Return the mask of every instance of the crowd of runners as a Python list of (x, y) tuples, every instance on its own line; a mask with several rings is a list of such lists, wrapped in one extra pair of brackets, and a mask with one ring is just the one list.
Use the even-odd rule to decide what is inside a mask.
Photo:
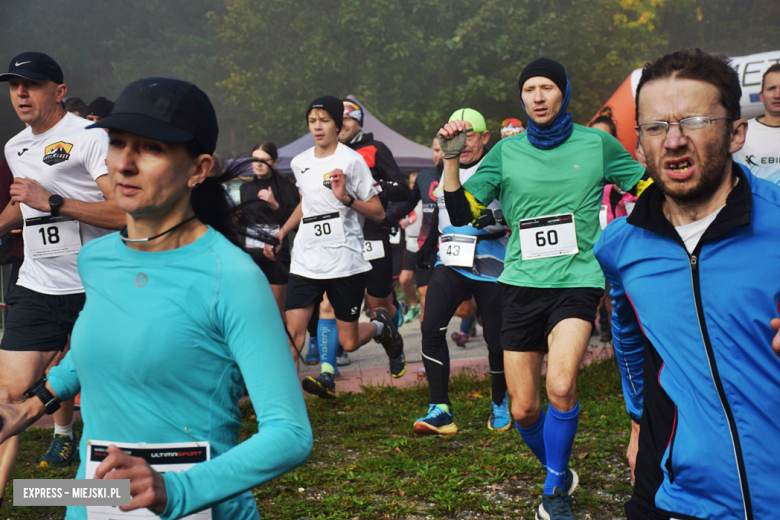
[[(613, 341), (632, 427), (627, 455), (636, 487), (626, 509), (629, 520), (772, 518), (777, 502), (772, 461), (780, 455), (780, 287), (773, 278), (780, 264), (780, 63), (764, 71), (760, 96), (767, 113), (749, 122), (741, 118), (739, 77), (725, 57), (690, 49), (647, 62), (636, 90), (638, 147), (632, 156), (620, 143), (609, 109), (586, 126), (575, 124), (567, 108), (575, 96), (565, 66), (549, 58), (537, 58), (519, 71), (519, 100), (528, 122), (505, 118), (494, 146), (484, 114), (470, 106), (456, 106), (430, 142), (434, 166), (406, 178), (387, 146), (363, 130), (364, 109), (353, 100), (326, 95), (313, 100), (302, 114), (315, 145), (291, 160), (292, 178), (280, 174), (277, 146), (261, 141), (243, 159), (217, 160), (218, 118), (206, 93), (188, 81), (154, 76), (129, 83), (114, 102), (101, 97), (89, 105), (69, 97), (60, 66), (48, 55), (29, 51), (14, 57), (0, 81), (9, 84), (12, 105), (26, 128), (6, 144), (3, 169), (10, 174), (0, 228), (3, 242), (23, 241), (0, 350), (0, 505), (19, 450), (19, 434), (46, 413), (54, 416), (54, 438), (40, 465), (65, 467), (80, 459), (78, 478), (131, 479), (132, 502), (111, 518), (144, 507), (165, 520), (205, 511), (214, 519), (259, 519), (251, 489), (307, 462), (313, 441), (302, 392), (335, 400), (338, 367), (349, 363), (348, 354), (373, 341), (383, 345), (392, 378), (405, 376), (409, 350), (420, 348), (431, 398), (409, 422), (410, 435), (456, 435), (458, 430), (448, 391), (450, 364), (447, 330), (454, 315), (463, 321), (451, 339), (463, 347), (476, 321), (482, 327), (489, 363), (492, 402), (484, 414), (488, 431), (517, 430), (546, 475), (541, 498), (534, 507), (537, 520), (572, 520), (571, 498), (580, 481), (569, 462), (578, 426), (577, 374), (601, 310), (601, 339)], [(239, 401), (246, 391), (256, 408), (258, 432), (238, 445)], [(158, 471), (153, 450), (199, 455), (179, 461), (185, 471)], [(399, 328), (420, 317), (422, 345), (405, 345)], [(81, 440), (75, 438), (72, 422), (76, 397), (85, 423)], [(70, 506), (66, 518), (97, 518), (99, 511)], [(299, 362), (320, 366), (320, 375), (297, 379)], [(548, 398), (546, 410), (539, 396), (543, 380)], [(237, 192), (226, 186), (242, 178)]]

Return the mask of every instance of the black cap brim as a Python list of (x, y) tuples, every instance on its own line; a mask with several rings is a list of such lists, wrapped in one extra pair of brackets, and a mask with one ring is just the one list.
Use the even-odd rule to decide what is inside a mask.
[(13, 73), (4, 73), (0, 74), (0, 82), (6, 82), (10, 81), (13, 77), (19, 77), (38, 82), (43, 82), (50, 81), (50, 78), (46, 76), (41, 74), (37, 74), (33, 72), (26, 72), (25, 74)]
[(122, 113), (118, 114), (112, 114), (98, 122), (88, 126), (85, 128), (102, 128), (120, 130), (135, 134), (140, 136), (165, 142), (184, 143), (194, 139), (194, 135), (187, 131), (145, 115), (129, 113)]

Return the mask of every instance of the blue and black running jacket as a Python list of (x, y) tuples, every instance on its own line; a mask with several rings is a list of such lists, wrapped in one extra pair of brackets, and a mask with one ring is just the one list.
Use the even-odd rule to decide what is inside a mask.
[(734, 164), (738, 182), (728, 196), (726, 204), (704, 234), (692, 255), (662, 211), (663, 195), (655, 184), (645, 189), (630, 217), (617, 219), (606, 228), (594, 250), (613, 291), (613, 342), (620, 367), (628, 413), (641, 425), (634, 494), (626, 507), (627, 513), (640, 510), (645, 518), (762, 520), (780, 517), (780, 361), (770, 345), (775, 335), (769, 322), (780, 314), (780, 188)]

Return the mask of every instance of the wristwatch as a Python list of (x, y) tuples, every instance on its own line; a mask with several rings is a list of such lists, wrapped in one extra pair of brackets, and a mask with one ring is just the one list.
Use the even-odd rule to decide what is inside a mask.
[(50, 415), (57, 411), (60, 407), (60, 403), (61, 401), (50, 392), (48, 390), (45, 385), (48, 378), (44, 377), (36, 383), (24, 393), (24, 398), (30, 398), (37, 396), (43, 403), (46, 409), (45, 413)]
[(351, 195), (348, 194), (349, 200), (349, 202), (345, 203), (345, 206), (350, 207), (351, 207), (355, 200), (355, 198)]
[(54, 194), (50, 196), (48, 200), (51, 210), (51, 216), (59, 216), (59, 210), (63, 203), (63, 198), (59, 195)]

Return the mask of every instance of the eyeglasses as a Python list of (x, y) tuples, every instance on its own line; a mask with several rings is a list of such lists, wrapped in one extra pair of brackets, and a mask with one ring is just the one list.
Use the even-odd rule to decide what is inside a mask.
[(635, 128), (640, 136), (643, 135), (650, 137), (655, 137), (668, 134), (669, 128), (676, 125), (680, 127), (680, 131), (682, 135), (686, 135), (686, 132), (695, 132), (703, 130), (709, 127), (714, 121), (721, 120), (730, 120), (733, 118), (727, 117), (712, 118), (704, 116), (697, 116), (685, 118), (676, 123), (672, 123), (665, 121), (653, 121), (640, 124)]

